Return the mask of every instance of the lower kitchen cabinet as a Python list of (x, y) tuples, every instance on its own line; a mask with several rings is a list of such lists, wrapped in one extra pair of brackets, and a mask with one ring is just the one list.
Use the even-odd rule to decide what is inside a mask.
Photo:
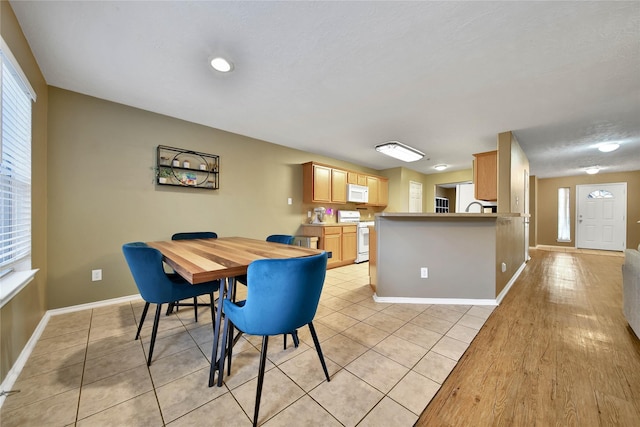
[(302, 235), (318, 237), (318, 248), (330, 252), (332, 257), (328, 259), (327, 269), (354, 263), (357, 253), (357, 229), (356, 225), (329, 224), (327, 225), (303, 225), (302, 230)]

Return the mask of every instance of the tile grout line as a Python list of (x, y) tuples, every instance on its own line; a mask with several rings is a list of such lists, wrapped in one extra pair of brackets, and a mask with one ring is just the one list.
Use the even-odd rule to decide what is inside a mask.
[(79, 390), (78, 395), (78, 401), (76, 406), (76, 410), (75, 423), (73, 424), (77, 424), (79, 420), (79, 412), (82, 395), (83, 384), (86, 366), (88, 353), (88, 348), (90, 340), (92, 323), (94, 314), (92, 308), (89, 318), (89, 329), (87, 333), (87, 337), (84, 352), (83, 365), (82, 370), (82, 374), (80, 380)]

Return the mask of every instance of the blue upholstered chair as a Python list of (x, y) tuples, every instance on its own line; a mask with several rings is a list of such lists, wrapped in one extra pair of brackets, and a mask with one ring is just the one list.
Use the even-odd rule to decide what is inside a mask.
[[(179, 233), (172, 234), (172, 240), (184, 240), (197, 239), (214, 238), (218, 238), (217, 233), (213, 232), (183, 232)], [(182, 303), (178, 301), (169, 304), (167, 310), (166, 314), (168, 315), (172, 312), (174, 307), (175, 307), (177, 311), (180, 306), (194, 306), (194, 311), (195, 321), (198, 321), (197, 309), (198, 305), (202, 305), (197, 303), (197, 297), (193, 297), (193, 303)]]
[(123, 245), (122, 250), (140, 294), (145, 301), (145, 305), (136, 334), (135, 339), (139, 338), (141, 329), (149, 307), (151, 303), (157, 304), (156, 312), (153, 326), (147, 364), (151, 364), (154, 346), (157, 333), (162, 304), (207, 294), (210, 298), (212, 322), (215, 322), (214, 311), (214, 292), (219, 291), (219, 281), (193, 285), (177, 275), (169, 275), (164, 271), (162, 261), (162, 254), (156, 249), (149, 246), (142, 242), (134, 242)]
[[(293, 244), (294, 240), (294, 236), (290, 235), (276, 234), (272, 234), (274, 235), (269, 235), (266, 239), (267, 242), (271, 242), (285, 244), (289, 245)], [(246, 286), (247, 282), (247, 275), (242, 275), (235, 278), (236, 282), (240, 283)], [(298, 338), (297, 331), (293, 331), (289, 333), (293, 336), (294, 346), (297, 348), (299, 344), (299, 340)], [(284, 347), (286, 350), (287, 344), (287, 334), (284, 334)]]
[(289, 245), (293, 244), (294, 238), (295, 237), (291, 235), (287, 235), (275, 234), (267, 237), (266, 240), (268, 242), (272, 242), (285, 244)]
[[(262, 387), (263, 383), (269, 336), (288, 333), (308, 324), (327, 382), (330, 379), (316, 332), (312, 322), (316, 312), (325, 277), (327, 262), (327, 252), (303, 258), (256, 260), (249, 265), (247, 275), (247, 300), (236, 303), (227, 298), (223, 302), (225, 321), (222, 343), (227, 343), (229, 334), (233, 335), (234, 327), (247, 334), (262, 336), (262, 344), (253, 425), (257, 425)], [(218, 385), (222, 385), (222, 375), (224, 358), (220, 359)], [(228, 345), (227, 356), (232, 358), (232, 347)]]
[(213, 232), (183, 232), (179, 233), (172, 234), (172, 240), (180, 240), (195, 239), (214, 238), (218, 237), (217, 233)]

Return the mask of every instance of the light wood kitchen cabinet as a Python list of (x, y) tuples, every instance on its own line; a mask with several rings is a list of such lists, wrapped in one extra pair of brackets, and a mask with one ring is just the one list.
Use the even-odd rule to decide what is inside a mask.
[(332, 254), (332, 257), (328, 259), (327, 267), (333, 267), (340, 263), (342, 259), (342, 244), (341, 227), (322, 227), (322, 234), (319, 239), (318, 247)]
[(492, 201), (497, 201), (497, 151), (486, 152), (474, 154), (475, 159), (473, 173), (474, 171), (474, 197), (479, 200)]
[(303, 198), (305, 203), (327, 203), (331, 202), (331, 168), (329, 167), (311, 163), (307, 163), (303, 165)]
[(351, 225), (332, 224), (328, 225), (315, 226), (307, 225), (303, 225), (302, 230), (302, 235), (318, 237), (318, 248), (331, 253), (331, 258), (328, 259), (327, 268), (332, 268), (353, 263), (356, 259), (357, 231), (356, 225)]
[(369, 201), (366, 205), (373, 206), (387, 206), (388, 202), (388, 179), (333, 167), (328, 165), (313, 162), (303, 163), (303, 201), (306, 203), (324, 203), (347, 204), (347, 184), (356, 184), (369, 187)]
[(332, 168), (331, 171), (331, 201), (334, 203), (347, 203), (347, 192), (346, 188), (347, 184), (347, 172), (343, 170)]
[(379, 179), (376, 177), (368, 176), (366, 182), (368, 189), (368, 205), (378, 205), (379, 201), (378, 189), (379, 187)]
[(367, 204), (373, 206), (387, 206), (388, 202), (388, 180), (380, 177), (366, 176), (366, 184), (369, 190), (369, 200)]
[(342, 260), (350, 263), (354, 262), (357, 256), (357, 230), (356, 226), (342, 226)]
[(380, 179), (378, 191), (378, 198), (379, 206), (387, 206), (388, 204), (389, 193), (388, 186), (388, 179)]
[(347, 171), (338, 169), (325, 165), (310, 162), (303, 164), (303, 201), (306, 203), (346, 203), (346, 189)]

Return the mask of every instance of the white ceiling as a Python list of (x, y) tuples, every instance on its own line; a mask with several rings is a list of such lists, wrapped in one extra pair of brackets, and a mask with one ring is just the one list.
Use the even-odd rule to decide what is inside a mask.
[[(530, 160), (532, 176), (550, 177), (582, 174), (584, 167), (598, 164), (604, 172), (640, 170), (640, 2), (436, 2), (364, 1), (354, 2), (90, 1), (12, 1), (12, 6), (48, 84), (162, 114), (377, 169), (405, 166), (423, 173), (437, 173), (432, 166), (443, 162), (455, 170), (471, 168), (472, 153), (496, 149), (496, 134), (512, 129)], [(372, 147), (387, 140), (399, 140), (428, 154), (424, 160), (406, 164), (379, 154)], [(224, 54), (235, 63), (235, 71), (223, 76), (209, 69), (208, 58)], [(614, 153), (601, 154), (593, 146), (604, 141), (619, 141), (622, 147)]]

